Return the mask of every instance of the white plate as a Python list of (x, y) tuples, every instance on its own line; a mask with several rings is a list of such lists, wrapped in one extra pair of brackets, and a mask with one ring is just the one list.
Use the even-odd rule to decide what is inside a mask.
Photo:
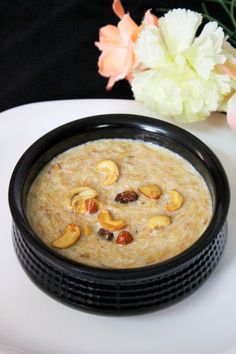
[(217, 269), (203, 286), (182, 302), (161, 311), (133, 317), (109, 317), (93, 315), (74, 310), (59, 303), (43, 293), (28, 279), (17, 260), (13, 249), (11, 237), (11, 218), (8, 206), (7, 194), (10, 175), (18, 159), (28, 146), (43, 134), (57, 126), (75, 119), (91, 115), (106, 113), (128, 113), (155, 116), (134, 101), (118, 100), (68, 100), (31, 104), (12, 109), (0, 114), (0, 283), (0, 353), (54, 354), (95, 354), (99, 353), (172, 354), (236, 354), (235, 320), (236, 312), (236, 149), (236, 133), (227, 126), (224, 115), (216, 114), (205, 122), (182, 126), (203, 140), (218, 156), (224, 165), (230, 181), (232, 196), (229, 217), (229, 238), (225, 254)]

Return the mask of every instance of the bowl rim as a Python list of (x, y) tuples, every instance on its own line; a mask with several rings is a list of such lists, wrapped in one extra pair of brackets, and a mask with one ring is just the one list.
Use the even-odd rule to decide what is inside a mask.
[[(230, 189), (228, 179), (224, 169), (221, 163), (212, 150), (199, 139), (184, 129), (168, 122), (153, 118), (138, 115), (126, 114), (102, 114), (74, 120), (59, 126), (43, 135), (32, 144), (28, 148), (19, 159), (13, 171), (10, 182), (8, 195), (11, 214), (14, 222), (22, 234), (27, 237), (27, 241), (33, 249), (44, 257), (52, 264), (58, 268), (73, 273), (82, 273), (96, 278), (100, 277), (107, 280), (132, 279), (150, 276), (154, 273), (162, 275), (189, 263), (201, 253), (203, 249), (210, 245), (216, 234), (220, 232), (226, 220), (230, 202)], [(162, 262), (136, 268), (100, 268), (80, 263), (65, 257), (53, 250), (43, 243), (32, 229), (24, 214), (22, 203), (18, 204), (16, 195), (22, 192), (17, 189), (17, 181), (20, 176), (19, 171), (27, 158), (28, 155), (35, 151), (38, 147), (42, 147), (45, 141), (50, 141), (52, 137), (56, 137), (66, 130), (71, 131), (71, 136), (76, 135), (73, 131), (73, 127), (87, 131), (93, 129), (112, 128), (112, 127), (137, 129), (162, 134), (167, 132), (172, 134), (171, 138), (179, 143), (196, 155), (202, 160), (203, 164), (206, 165), (205, 159), (213, 165), (215, 174), (212, 177), (215, 182), (217, 191), (221, 198), (220, 203), (216, 204), (212, 218), (207, 228), (197, 241), (183, 252), (173, 257)]]

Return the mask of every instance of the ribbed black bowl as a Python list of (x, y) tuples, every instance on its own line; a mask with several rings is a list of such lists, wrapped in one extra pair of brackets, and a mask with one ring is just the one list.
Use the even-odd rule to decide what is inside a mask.
[[(112, 314), (134, 313), (161, 308), (179, 300), (198, 288), (212, 272), (216, 266), (223, 252), (227, 237), (226, 217), (228, 212), (230, 191), (227, 178), (220, 162), (208, 147), (195, 137), (182, 129), (165, 122), (140, 116), (120, 114), (113, 114), (90, 117), (68, 123), (46, 134), (32, 145), (23, 155), (16, 166), (11, 179), (9, 190), (9, 200), (13, 221), (13, 241), (17, 256), (22, 266), (34, 283), (48, 294), (67, 305), (93, 312)], [(137, 139), (157, 144), (174, 151), (185, 158), (196, 168), (206, 181), (211, 194), (214, 210), (212, 219), (207, 229), (198, 241), (188, 249), (176, 257), (158, 264), (134, 269), (113, 270), (107, 269), (100, 269), (80, 264), (65, 258), (43, 244), (32, 230), (25, 216), (25, 206), (27, 194), (30, 186), (40, 169), (56, 155), (74, 146), (102, 138), (126, 138)]]

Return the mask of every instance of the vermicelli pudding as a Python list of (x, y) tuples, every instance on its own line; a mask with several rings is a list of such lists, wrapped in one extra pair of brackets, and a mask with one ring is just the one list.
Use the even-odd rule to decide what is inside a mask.
[(140, 267), (158, 263), (169, 259), (181, 253), (195, 243), (207, 228), (212, 216), (212, 203), (210, 193), (204, 179), (189, 162), (177, 154), (165, 148), (149, 143), (126, 139), (102, 139), (74, 147), (60, 154), (50, 161), (40, 172), (34, 181), (28, 194), (27, 203), (27, 216), (34, 231), (44, 243), (66, 257), (75, 261), (95, 267), (116, 269)]

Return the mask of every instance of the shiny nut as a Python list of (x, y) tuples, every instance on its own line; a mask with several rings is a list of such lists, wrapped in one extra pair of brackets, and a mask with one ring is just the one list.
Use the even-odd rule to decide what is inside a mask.
[(95, 200), (96, 199), (90, 198), (85, 200), (85, 205), (86, 211), (90, 214), (96, 213), (98, 209), (98, 206)]
[(148, 185), (142, 186), (139, 190), (143, 195), (149, 198), (155, 199), (159, 199), (162, 193), (162, 192), (161, 188), (157, 185), (153, 184), (154, 185)]
[(89, 187), (85, 186), (81, 186), (81, 187), (76, 188), (70, 192), (73, 193), (73, 194), (71, 198), (71, 203), (72, 207), (78, 200), (85, 200), (90, 198), (94, 198), (97, 196), (97, 192), (93, 189)]
[(98, 218), (98, 220), (102, 227), (107, 230), (112, 231), (118, 231), (122, 229), (126, 226), (126, 223), (122, 220), (116, 220), (112, 219), (110, 212), (107, 210), (103, 210), (99, 213)]
[(87, 236), (91, 235), (92, 231), (91, 227), (88, 225), (84, 225), (83, 228), (83, 232), (85, 236)]
[(97, 192), (93, 189), (89, 187), (85, 186), (81, 186), (76, 188), (75, 188), (65, 194), (64, 201), (64, 205), (68, 208), (72, 210), (76, 208), (75, 207), (76, 203), (81, 202), (85, 200), (90, 198), (94, 198), (97, 196)]
[(101, 239), (108, 241), (112, 241), (114, 236), (113, 233), (108, 230), (104, 229), (105, 228), (100, 228), (98, 232), (98, 236), (99, 235)]
[(86, 211), (85, 200), (81, 199), (78, 199), (74, 204), (73, 202), (73, 206), (75, 213), (80, 214), (84, 214)]
[(161, 215), (157, 215), (159, 216), (154, 216), (149, 219), (147, 223), (148, 226), (153, 229), (156, 229), (168, 226), (171, 224), (171, 218), (169, 216)]
[(122, 192), (116, 195), (115, 200), (117, 202), (126, 204), (125, 203), (133, 202), (137, 200), (138, 198), (138, 194), (136, 192), (132, 191), (126, 191)]
[(102, 204), (98, 199), (93, 199), (97, 206), (97, 209), (103, 208), (104, 204), (103, 206), (103, 202)]
[(132, 242), (133, 241), (133, 237), (132, 236), (128, 231), (124, 230), (122, 230), (119, 234), (116, 240), (116, 243), (122, 245), (126, 245)]
[(174, 190), (173, 190), (169, 192), (169, 198), (168, 202), (166, 206), (166, 209), (169, 211), (175, 211), (181, 208), (184, 202), (184, 199), (182, 195), (178, 192)]
[(103, 183), (104, 186), (109, 186), (116, 182), (119, 176), (119, 171), (117, 166), (113, 161), (109, 160), (101, 160), (96, 166), (96, 167), (99, 172), (103, 172), (105, 175), (105, 179)]
[(51, 243), (51, 244), (53, 247), (63, 249), (68, 248), (72, 246), (79, 240), (80, 236), (80, 231), (79, 227), (75, 224), (68, 224), (65, 228), (62, 235)]

